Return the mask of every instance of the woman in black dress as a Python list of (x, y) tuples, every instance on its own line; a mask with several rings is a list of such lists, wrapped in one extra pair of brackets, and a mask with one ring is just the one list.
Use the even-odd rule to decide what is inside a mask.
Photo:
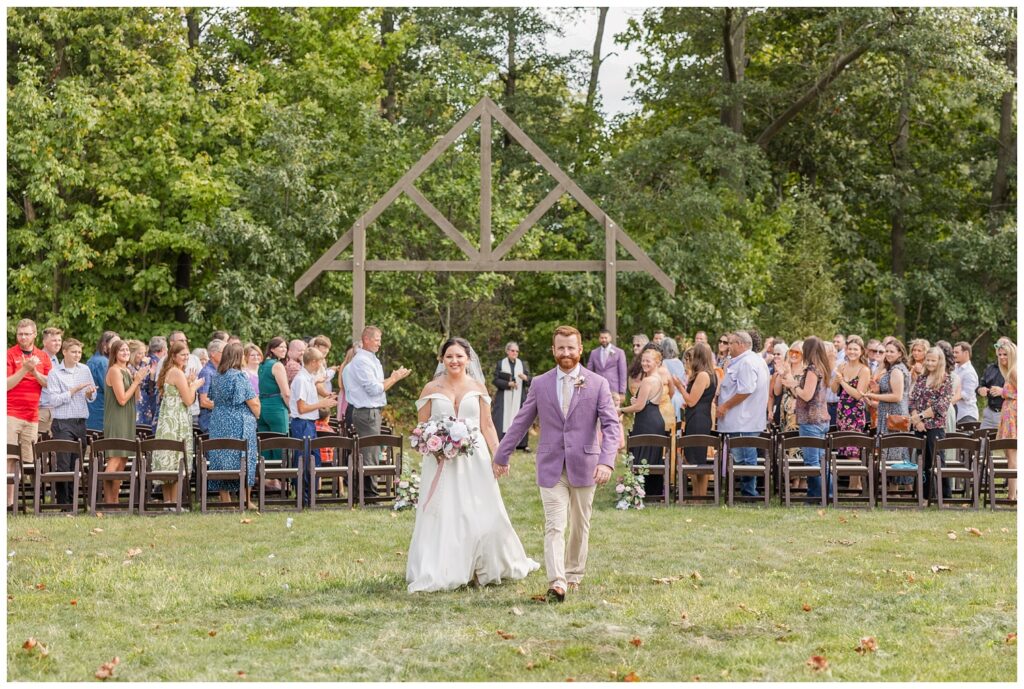
[[(629, 406), (620, 408), (620, 412), (625, 413), (631, 412), (635, 413), (634, 421), (630, 436), (643, 435), (656, 435), (667, 436), (664, 419), (659, 408), (659, 404), (664, 394), (664, 385), (657, 372), (662, 364), (662, 357), (658, 349), (648, 349), (643, 352), (640, 359), (641, 371), (638, 389)], [(663, 447), (639, 447), (632, 450), (635, 465), (639, 465), (642, 460), (646, 460), (649, 465), (660, 465), (664, 464)], [(644, 491), (648, 497), (661, 496), (664, 489), (664, 478), (660, 475), (649, 475), (645, 480)]]
[[(686, 410), (684, 435), (709, 435), (712, 430), (712, 420), (711, 407), (716, 395), (718, 382), (714, 367), (714, 356), (709, 346), (704, 343), (697, 343), (692, 349), (689, 356), (688, 385), (683, 395)], [(686, 463), (699, 465), (707, 464), (707, 449), (703, 447), (684, 448)], [(709, 475), (692, 475), (693, 489), (692, 495), (696, 497), (706, 497), (709, 479)]]

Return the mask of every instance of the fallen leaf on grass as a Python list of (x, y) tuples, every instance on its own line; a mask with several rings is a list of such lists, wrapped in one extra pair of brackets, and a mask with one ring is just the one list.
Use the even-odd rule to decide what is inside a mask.
[(139, 555), (144, 551), (140, 548), (131, 548), (126, 552), (127, 558), (133, 558), (138, 555)]
[(913, 572), (908, 572), (907, 575), (907, 580), (906, 578), (907, 583), (915, 583), (916, 580)]
[(30, 650), (36, 647), (38, 643), (34, 637), (29, 637), (23, 644), (22, 649)]
[(103, 533), (105, 529), (98, 527), (96, 527), (92, 529), (90, 533), (95, 535), (96, 534)]
[(805, 612), (809, 612), (813, 609), (812, 608), (809, 604), (805, 603), (802, 606), (802, 610)]
[(531, 661), (526, 664), (526, 669), (528, 670), (532, 670), (535, 666), (533, 662)]
[(1017, 633), (1011, 632), (1007, 634), (1005, 639), (1005, 643), (1009, 645), (1016, 644), (1017, 640)]
[(522, 610), (521, 609), (517, 607), (513, 607), (510, 612), (514, 615), (518, 616), (522, 616), (524, 614)]
[(703, 578), (699, 571), (695, 570), (690, 574), (690, 578), (696, 581), (701, 581), (704, 579)]
[(623, 677), (623, 682), (635, 682), (639, 681), (639, 677), (637, 676), (635, 672), (631, 671)]
[(244, 518), (240, 520), (241, 525), (242, 524), (251, 524), (253, 519), (249, 518)]
[(393, 553), (397, 556), (401, 556), (403, 555), (403, 551), (396, 551)]
[(863, 655), (876, 652), (878, 648), (878, 644), (874, 637), (862, 637), (858, 646), (854, 649), (859, 655)]
[(965, 532), (969, 533), (977, 537), (982, 537), (982, 532), (978, 529), (974, 527), (965, 527)]
[(643, 643), (643, 642), (640, 638), (636, 637), (629, 642), (635, 647), (640, 647)]
[(363, 563), (366, 561), (362, 558), (359, 558), (354, 561), (357, 563)]
[(7, 598), (8, 601), (12, 601), (14, 600), (14, 596), (12, 595), (8, 595)]
[(824, 656), (814, 655), (809, 658), (806, 662), (806, 665), (816, 672), (827, 670), (829, 666), (829, 662)]
[(683, 578), (679, 576), (674, 576), (672, 577), (658, 577), (652, 578), (652, 582), (660, 584), (670, 584), (673, 582), (678, 581)]
[(217, 635), (217, 631), (215, 630), (211, 630), (207, 633), (210, 637), (214, 637)]
[(111, 661), (103, 663), (94, 675), (98, 679), (105, 680), (113, 676), (115, 667), (120, 663), (120, 658), (115, 656)]
[(817, 512), (818, 516), (823, 517), (825, 516), (825, 510), (823, 509), (818, 509)]
[(547, 600), (546, 595), (540, 594), (532, 596), (531, 597), (531, 601), (546, 603)]
[(45, 590), (46, 588), (46, 584), (44, 583), (39, 583), (35, 584), (35, 589), (40, 590)]
[(70, 605), (75, 606), (77, 606), (78, 601), (76, 600), (78, 599), (73, 599), (70, 601)]
[(951, 567), (943, 565), (932, 565), (930, 570), (934, 573), (945, 572), (951, 571)]
[(526, 653), (525, 649), (521, 646), (517, 648), (516, 652), (520, 655), (524, 656), (527, 654)]
[(1004, 527), (1003, 527), (999, 530), (1003, 533), (1007, 533), (1009, 532), (1008, 528)]
[(100, 519), (104, 518), (104, 513), (100, 512), (97, 512), (95, 516)]
[(515, 635), (504, 631), (499, 629), (496, 633), (504, 640), (514, 639)]
[(956, 532), (952, 531), (947, 532), (947, 537), (951, 540), (956, 540), (957, 536)]
[(839, 523), (843, 524), (847, 523), (848, 520), (844, 517), (840, 516), (838, 519)]
[(246, 671), (240, 670), (236, 673), (240, 678), (245, 678), (247, 675)]
[(687, 518), (686, 520), (685, 518), (685, 523), (692, 523), (692, 518)]

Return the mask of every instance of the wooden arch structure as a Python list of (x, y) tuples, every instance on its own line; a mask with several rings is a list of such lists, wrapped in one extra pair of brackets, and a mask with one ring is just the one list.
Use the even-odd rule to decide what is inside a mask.
[[(616, 222), (606, 213), (489, 98), (485, 97), (472, 108), (327, 250), (305, 272), (293, 285), (296, 297), (324, 271), (351, 271), (353, 275), (353, 338), (358, 339), (365, 324), (366, 273), (370, 271), (557, 272), (603, 271), (605, 275), (605, 327), (616, 335), (616, 275), (618, 271), (645, 271), (670, 294), (674, 294), (675, 284)], [(480, 249), (475, 248), (414, 185), (414, 181), (478, 120), (480, 121)], [(491, 164), (492, 120), (496, 120), (558, 183), (548, 194), (497, 247), (493, 246), (491, 227)], [(502, 260), (511, 249), (565, 193), (569, 194), (603, 227), (605, 234), (605, 254), (603, 260), (581, 261), (542, 260)], [(368, 260), (366, 254), (366, 230), (403, 192), (465, 253), (466, 260)], [(617, 245), (622, 246), (633, 259), (617, 261)], [(350, 246), (354, 249), (352, 260), (339, 260), (339, 254)]]

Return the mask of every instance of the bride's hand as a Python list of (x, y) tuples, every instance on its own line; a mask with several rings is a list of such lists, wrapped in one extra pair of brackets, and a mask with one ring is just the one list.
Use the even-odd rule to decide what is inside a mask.
[(500, 465), (492, 461), (492, 472), (496, 480), (497, 479), (509, 475), (509, 465)]

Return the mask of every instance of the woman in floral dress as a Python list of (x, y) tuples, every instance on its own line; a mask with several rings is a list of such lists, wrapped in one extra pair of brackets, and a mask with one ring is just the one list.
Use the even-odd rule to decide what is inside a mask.
[[(224, 348), (217, 376), (211, 385), (210, 397), (215, 406), (210, 418), (209, 438), (244, 439), (247, 444), (247, 467), (245, 495), (249, 509), (257, 509), (251, 498), (251, 488), (255, 482), (255, 473), (258, 459), (257, 448), (256, 426), (260, 411), (260, 402), (250, 383), (247, 375), (241, 370), (242, 360), (242, 344), (233, 342)], [(214, 450), (209, 453), (210, 470), (239, 469), (239, 456), (236, 451)], [(229, 493), (240, 490), (238, 481), (224, 480), (212, 480), (208, 482), (208, 490), (219, 492), (222, 502), (230, 501)]]
[[(157, 381), (157, 387), (160, 391), (161, 399), (155, 438), (185, 442), (186, 449), (186, 467), (190, 466), (193, 450), (193, 438), (192, 419), (189, 408), (195, 399), (196, 392), (204, 381), (193, 374), (186, 376), (185, 371), (189, 356), (188, 345), (179, 341), (171, 346), (166, 363), (162, 368)], [(152, 459), (152, 471), (177, 471), (180, 456), (178, 453), (170, 451), (154, 451)], [(174, 481), (153, 481), (157, 485), (162, 484), (163, 499), (165, 503), (171, 503), (174, 490)]]
[[(867, 427), (868, 419), (867, 403), (863, 399), (870, 383), (870, 369), (862, 338), (856, 335), (849, 335), (846, 344), (846, 360), (838, 367), (838, 375), (834, 377), (831, 387), (838, 396), (836, 420), (838, 431), (847, 431), (864, 432)], [(841, 458), (859, 458), (859, 450), (854, 447), (843, 447), (838, 450), (837, 455)], [(850, 489), (861, 490), (861, 476), (851, 476), (850, 481)]]
[[(1003, 387), (993, 387), (991, 394), (1002, 396), (1004, 400), (997, 432), (997, 439), (1017, 438), (1016, 426), (1017, 422), (1017, 396), (1016, 357), (1016, 346), (1008, 340), (1003, 340), (1001, 344), (1007, 353), (1008, 368)], [(1009, 469), (1016, 469), (1016, 449), (1005, 450)], [(1008, 498), (1016, 501), (1016, 479), (1010, 479), (1008, 483)]]

